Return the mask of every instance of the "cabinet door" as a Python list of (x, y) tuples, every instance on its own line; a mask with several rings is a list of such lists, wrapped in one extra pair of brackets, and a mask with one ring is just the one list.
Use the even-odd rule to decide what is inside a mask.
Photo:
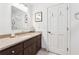
[(24, 48), (24, 55), (30, 55), (30, 51), (29, 53), (30, 47), (26, 47), (28, 48)]
[(34, 42), (33, 38), (29, 39), (24, 42), (24, 48), (26, 48), (33, 44)]
[(11, 47), (13, 48), (10, 48), (12, 54), (17, 55), (22, 55), (23, 53), (23, 43), (19, 43), (21, 44), (16, 44), (18, 45)]
[(36, 47), (37, 53), (41, 48), (41, 35), (40, 35), (35, 38), (36, 40)]
[(35, 43), (30, 46), (30, 51), (31, 55), (35, 55), (37, 51), (36, 50), (36, 44)]
[(36, 44), (33, 44), (28, 47), (24, 49), (24, 55), (35, 55), (36, 53)]

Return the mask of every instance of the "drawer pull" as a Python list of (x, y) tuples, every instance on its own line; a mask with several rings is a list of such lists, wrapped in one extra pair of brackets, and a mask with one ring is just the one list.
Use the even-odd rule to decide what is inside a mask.
[(12, 51), (12, 53), (15, 53), (15, 51)]

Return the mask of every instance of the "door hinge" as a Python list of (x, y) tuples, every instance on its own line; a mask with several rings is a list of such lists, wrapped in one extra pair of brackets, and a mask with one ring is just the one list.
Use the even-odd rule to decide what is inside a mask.
[(69, 10), (69, 7), (67, 5), (67, 10)]
[(67, 32), (69, 30), (68, 26), (67, 28)]
[(52, 15), (53, 17), (53, 12)]
[(69, 48), (67, 48), (67, 53), (69, 50)]

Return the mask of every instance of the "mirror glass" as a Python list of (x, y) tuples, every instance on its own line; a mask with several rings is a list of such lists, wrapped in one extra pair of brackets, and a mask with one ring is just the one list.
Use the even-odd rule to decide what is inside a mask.
[(12, 10), (11, 13), (11, 24), (12, 26), (11, 27), (13, 31), (23, 31), (25, 27), (25, 24), (29, 23), (28, 22), (28, 14), (19, 9), (14, 6), (12, 6), (11, 9)]

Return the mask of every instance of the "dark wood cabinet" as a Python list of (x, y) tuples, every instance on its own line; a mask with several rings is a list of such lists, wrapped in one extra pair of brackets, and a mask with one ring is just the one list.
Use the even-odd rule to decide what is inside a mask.
[(0, 55), (35, 55), (41, 48), (41, 35), (38, 35), (34, 37), (24, 41), (25, 42), (21, 42), (15, 45), (1, 51), (0, 50)]

